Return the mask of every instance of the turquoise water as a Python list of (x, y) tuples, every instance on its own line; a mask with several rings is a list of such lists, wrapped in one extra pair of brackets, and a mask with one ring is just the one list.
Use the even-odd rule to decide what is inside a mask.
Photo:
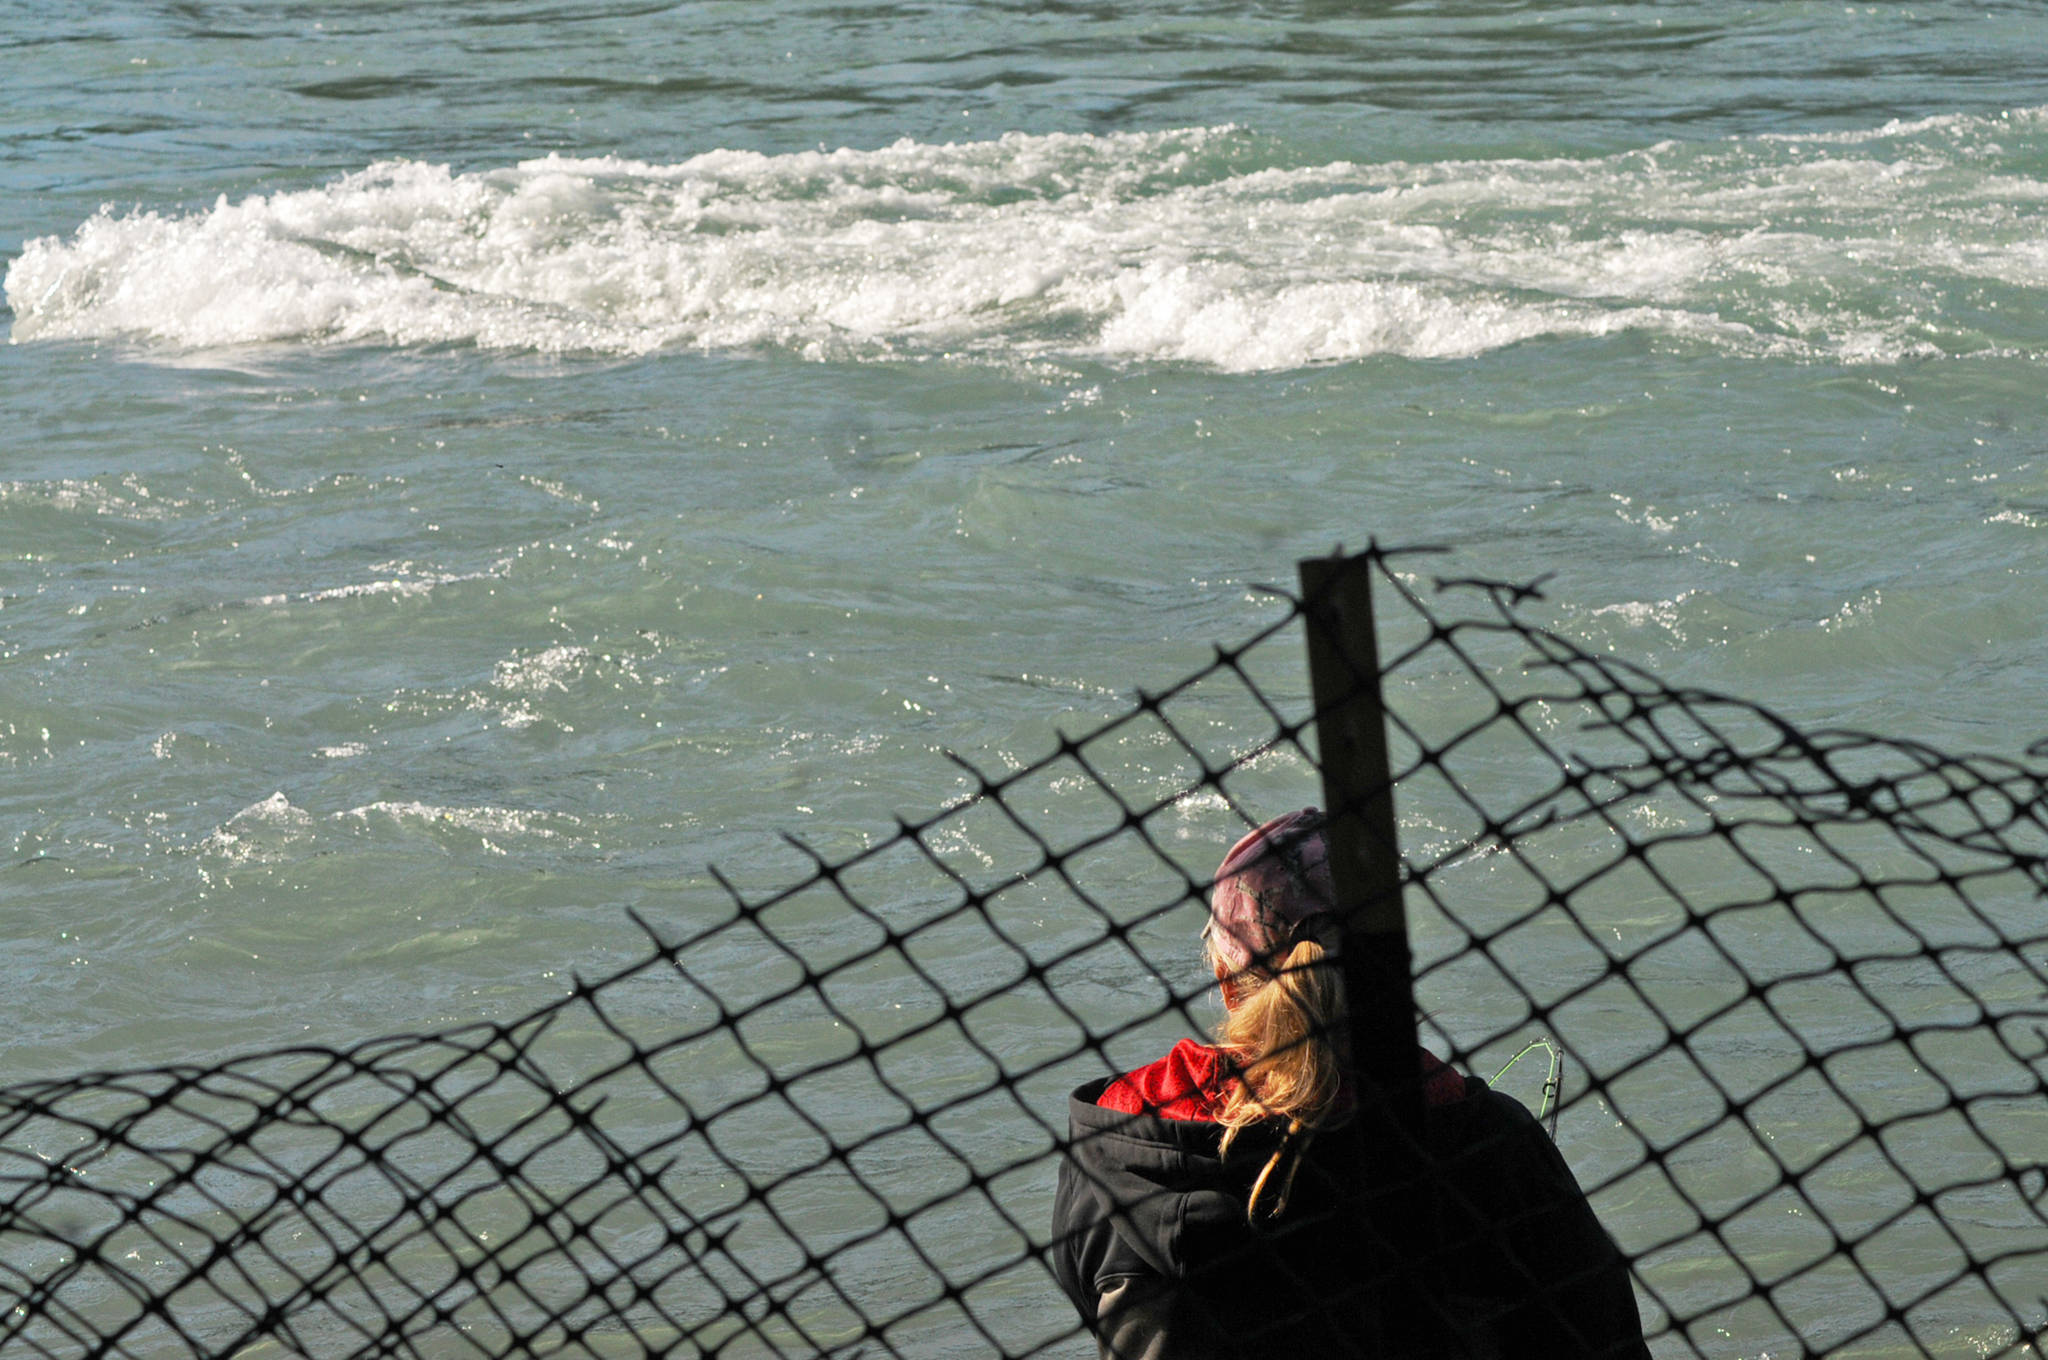
[(1594, 647), (1824, 723), (2004, 753), (2048, 735), (2036, 701), (2048, 656), (2039, 589), (2048, 543), (2048, 29), (2032, 4), (851, 4), (51, 5), (0, 2), (0, 250), (10, 343), (0, 353), (0, 804), (9, 1080), (516, 1014), (635, 949), (623, 911), (682, 921), (721, 902), (705, 863), (759, 887), (797, 872), (781, 831), (850, 850), (963, 791), (949, 749), (998, 768), (1274, 616), (1257, 584), (1291, 581), (1294, 558), (1365, 539), (1452, 544), (1457, 571), (1550, 580), (1544, 618)]

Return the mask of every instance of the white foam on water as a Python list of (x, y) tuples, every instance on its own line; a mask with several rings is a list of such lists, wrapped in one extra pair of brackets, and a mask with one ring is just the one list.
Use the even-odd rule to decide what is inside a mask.
[(589, 648), (575, 645), (557, 645), (534, 654), (516, 657), (496, 663), (491, 682), (494, 687), (516, 693), (535, 695), (553, 691), (567, 691), (570, 684), (585, 668), (590, 656)]
[(1631, 600), (1594, 608), (1589, 615), (1594, 618), (1614, 617), (1631, 629), (1640, 629), (1654, 626), (1664, 630), (1681, 643), (1686, 641), (1686, 633), (1682, 625), (1686, 604), (1701, 594), (1698, 590), (1684, 590), (1665, 600)]
[(1876, 128), (1807, 133), (1762, 133), (1757, 140), (1833, 144), (1858, 144), (1894, 138), (1955, 131), (1967, 134), (1987, 126), (2007, 126), (2017, 129), (2039, 129), (2048, 125), (2048, 108), (2023, 108), (2008, 111), (1994, 118), (1961, 114), (1932, 115), (1917, 119), (1893, 119)]
[(381, 800), (334, 814), (338, 818), (364, 823), (383, 818), (400, 825), (459, 830), (484, 836), (511, 837), (527, 836), (543, 839), (558, 839), (573, 832), (581, 821), (570, 814), (491, 806), (443, 806), (414, 801)]
[(419, 571), (409, 563), (384, 564), (384, 568), (409, 573), (400, 576), (301, 591), (273, 593), (250, 598), (243, 603), (259, 607), (272, 607), (301, 603), (313, 604), (380, 597), (411, 599), (428, 595), (438, 586), (484, 580), (501, 579), (510, 563), (502, 560), (488, 570), (456, 573)]
[[(506, 853), (496, 842), (523, 838), (546, 841), (580, 838), (582, 820), (571, 814), (492, 806), (441, 806), (414, 800), (381, 800), (317, 817), (278, 792), (241, 810), (202, 839), (196, 848), (205, 861), (222, 870), (277, 863), (306, 853), (322, 825), (384, 826), (477, 837), (490, 853)], [(321, 749), (317, 754), (325, 758), (350, 758), (367, 750), (357, 742)], [(213, 872), (202, 866), (202, 875), (211, 881)]]
[(291, 803), (281, 790), (241, 810), (206, 836), (197, 847), (202, 854), (219, 858), (230, 865), (273, 862), (285, 856), (293, 846), (312, 834), (313, 814)]
[(857, 361), (943, 354), (1006, 361), (1070, 358), (1189, 362), (1227, 370), (1274, 370), (1381, 355), (1463, 358), (1532, 339), (1636, 332), (1726, 352), (1870, 362), (2011, 349), (2011, 342), (1948, 319), (1944, 299), (1982, 288), (2048, 289), (2048, 183), (2038, 173), (2043, 110), (1990, 118), (1953, 115), (1858, 132), (1669, 143), (1602, 157), (1272, 167), (1260, 140), (1233, 127), (1097, 136), (1065, 134), (779, 155), (719, 149), (669, 166), (618, 158), (546, 158), (474, 173), (407, 161), (381, 162), (320, 188), (254, 196), (190, 213), (103, 210), (68, 236), (31, 240), (5, 277), (16, 340), (117, 338), (178, 348), (275, 343), (459, 344), (548, 352), (779, 348), (813, 358)]
[(1830, 616), (1817, 621), (1820, 628), (1830, 632), (1856, 627), (1870, 622), (1876, 615), (1883, 602), (1882, 590), (1872, 589), (1845, 603)]
[[(321, 847), (322, 827), (349, 826), (366, 833), (388, 828), (403, 833), (427, 832), (452, 849), (470, 845), (496, 857), (511, 853), (504, 846), (517, 841), (578, 843), (583, 840), (583, 820), (571, 814), (492, 806), (441, 806), (413, 800), (381, 800), (317, 817), (279, 792), (241, 810), (198, 842), (199, 875), (209, 885), (225, 882), (238, 870), (301, 860), (310, 854), (333, 853)], [(367, 748), (356, 742), (321, 749), (316, 753), (323, 758), (344, 759), (365, 753)]]
[(0, 506), (36, 506), (69, 513), (79, 513), (141, 522), (170, 520), (191, 506), (191, 500), (175, 496), (157, 496), (132, 473), (119, 478), (65, 478), (48, 481), (0, 481)]

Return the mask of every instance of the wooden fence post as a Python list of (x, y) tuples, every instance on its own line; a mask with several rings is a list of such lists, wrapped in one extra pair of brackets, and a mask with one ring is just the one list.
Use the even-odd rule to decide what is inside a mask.
[(1377, 558), (1364, 555), (1308, 559), (1299, 563), (1332, 876), (1343, 933), (1342, 960), (1350, 1018), (1353, 1063), (1370, 1096), (1376, 1095), (1397, 1127), (1414, 1138), (1421, 1130), (1421, 1101), (1410, 949), (1401, 892), (1401, 873), (1370, 585)]
[(1370, 580), (1379, 560), (1373, 555), (1345, 556), (1301, 560), (1299, 567), (1336, 912), (1342, 933), (1340, 956), (1347, 1000), (1356, 1116), (1342, 1133), (1359, 1172), (1354, 1191), (1362, 1261), (1354, 1341), (1357, 1355), (1375, 1360), (1420, 1360), (1437, 1352), (1430, 1339), (1444, 1304), (1429, 1292), (1425, 1268), (1434, 1238), (1432, 1173), (1422, 1142), (1423, 1112), (1411, 969)]

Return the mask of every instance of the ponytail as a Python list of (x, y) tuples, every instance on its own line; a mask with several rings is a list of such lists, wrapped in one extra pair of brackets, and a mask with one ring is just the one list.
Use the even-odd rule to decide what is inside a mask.
[[(1342, 982), (1333, 952), (1305, 928), (1270, 975), (1248, 969), (1228, 980), (1238, 997), (1216, 1032), (1218, 1043), (1236, 1069), (1239, 1080), (1231, 1083), (1217, 1118), (1226, 1129), (1221, 1147), (1225, 1155), (1243, 1128), (1270, 1121), (1285, 1121), (1283, 1140), (1257, 1178), (1248, 1201), (1246, 1218), (1256, 1224), (1261, 1200), (1277, 1169), (1287, 1163), (1269, 1219), (1284, 1213), (1299, 1160), (1318, 1131), (1333, 1121), (1342, 1087), (1345, 1010)], [(1319, 916), (1303, 926), (1326, 924), (1329, 918)]]

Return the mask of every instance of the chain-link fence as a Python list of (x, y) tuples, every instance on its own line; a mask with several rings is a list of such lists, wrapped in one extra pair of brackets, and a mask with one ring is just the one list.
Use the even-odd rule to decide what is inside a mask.
[[(956, 801), (775, 893), (680, 904), (637, 963), (509, 1024), (13, 1087), (0, 1093), (0, 1349), (10, 1356), (1085, 1355), (1094, 1348), (1047, 1270), (1049, 1209), (1070, 1087), (1151, 1060), (1217, 1014), (1196, 938), (1215, 861), (1245, 827), (1320, 796), (1299, 602), (1279, 594), (1271, 627), (1021, 768), (974, 769)], [(1631, 1268), (1657, 1355), (2034, 1355), (2048, 1315), (2048, 775), (2026, 762), (1955, 756), (1848, 732), (1801, 732), (1751, 703), (1673, 687), (1524, 621), (1529, 587), (1426, 577), (1427, 555), (1370, 552), (1417, 1006), (1428, 1047), (1542, 1104), (1540, 1065), (1509, 1062), (1539, 1040), (1563, 1059), (1557, 1139)]]

